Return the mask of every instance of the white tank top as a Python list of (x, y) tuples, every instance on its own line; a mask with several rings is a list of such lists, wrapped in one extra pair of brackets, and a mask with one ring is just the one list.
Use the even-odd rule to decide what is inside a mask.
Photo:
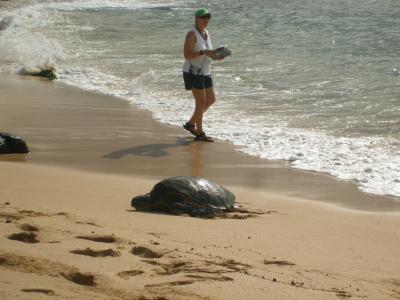
[[(189, 69), (192, 67), (195, 75), (211, 75), (211, 69), (210, 67), (211, 63), (211, 59), (206, 55), (202, 55), (192, 59), (185, 59), (183, 67), (183, 72), (189, 73)], [(194, 26), (190, 31), (194, 32), (196, 36), (196, 42), (193, 51), (198, 52), (201, 50), (212, 50), (212, 46), (210, 36), (207, 30), (205, 30), (207, 36), (207, 40), (204, 40), (198, 30)]]

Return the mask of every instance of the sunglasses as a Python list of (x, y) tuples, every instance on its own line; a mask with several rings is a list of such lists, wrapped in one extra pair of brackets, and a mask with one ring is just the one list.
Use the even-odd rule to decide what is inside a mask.
[(207, 15), (203, 16), (199, 17), (199, 18), (204, 19), (209, 19), (212, 17), (210, 15)]

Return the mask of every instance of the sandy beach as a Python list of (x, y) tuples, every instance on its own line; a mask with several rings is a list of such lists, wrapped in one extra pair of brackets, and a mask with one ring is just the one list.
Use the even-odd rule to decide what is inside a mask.
[[(113, 97), (84, 91), (55, 82), (29, 77), (1, 75), (0, 80), (0, 131), (13, 133), (24, 138), (32, 151), (26, 161), (16, 161), (4, 155), (0, 161), (0, 186), (2, 193), (0, 201), (0, 299), (7, 299), (244, 299), (400, 299), (400, 212), (400, 201), (393, 198), (362, 193), (353, 182), (341, 181), (327, 175), (290, 169), (286, 162), (264, 160), (243, 154), (226, 142), (196, 143), (183, 129), (158, 123), (151, 118), (151, 114)], [(177, 175), (200, 176), (224, 185), (235, 194), (238, 202), (246, 208), (263, 213), (246, 219), (225, 218), (203, 219), (155, 213), (138, 212), (129, 206), (132, 197), (150, 191), (153, 185), (161, 179)]]

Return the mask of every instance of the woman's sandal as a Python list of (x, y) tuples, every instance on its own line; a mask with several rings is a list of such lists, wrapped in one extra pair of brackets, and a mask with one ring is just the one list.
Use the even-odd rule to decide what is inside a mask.
[(195, 125), (193, 124), (191, 124), (188, 122), (184, 124), (183, 127), (185, 129), (195, 136), (196, 136), (196, 134)]
[(201, 133), (197, 135), (196, 136), (194, 140), (197, 141), (212, 142), (213, 142), (215, 141), (211, 138), (207, 136), (206, 135), (203, 131), (202, 133)]

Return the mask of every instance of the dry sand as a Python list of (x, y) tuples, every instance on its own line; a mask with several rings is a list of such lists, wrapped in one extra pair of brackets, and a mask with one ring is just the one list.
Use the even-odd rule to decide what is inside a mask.
[[(0, 161), (0, 299), (93, 299), (335, 299), (339, 298), (400, 299), (400, 221), (399, 202), (394, 199), (361, 193), (353, 183), (339, 181), (325, 175), (291, 170), (285, 163), (266, 161), (239, 153), (228, 143), (219, 141), (212, 144), (194, 143), (182, 129), (156, 123), (148, 112), (140, 110), (123, 101), (35, 78), (2, 76), (0, 80), (0, 130), (18, 134), (27, 140), (32, 152), (27, 161)], [(237, 200), (247, 208), (265, 213), (256, 217), (244, 219), (216, 219), (210, 220), (162, 214), (137, 212), (129, 206), (132, 197), (149, 191), (158, 180), (172, 175), (199, 175), (223, 184), (236, 194)]]

